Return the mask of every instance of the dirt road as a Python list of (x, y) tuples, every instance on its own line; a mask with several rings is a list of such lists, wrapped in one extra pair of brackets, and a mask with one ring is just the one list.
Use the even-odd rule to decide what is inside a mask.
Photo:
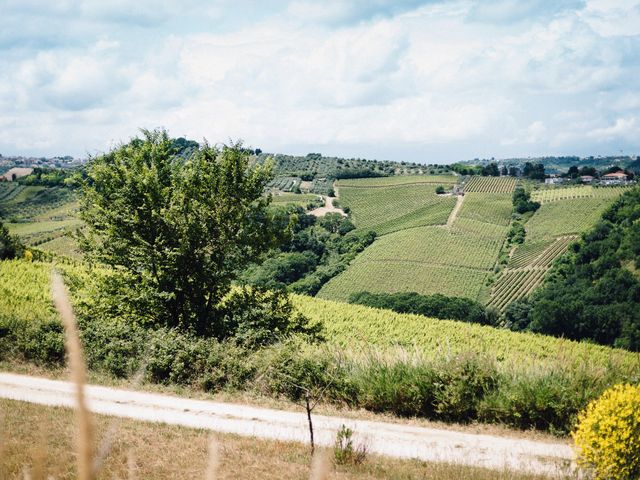
[[(459, 463), (490, 468), (515, 470), (553, 475), (563, 472), (572, 461), (573, 453), (568, 445), (560, 442), (554, 443), (459, 432), (397, 424), (313, 415), (315, 437), (318, 444), (329, 446), (334, 443), (336, 432), (343, 424), (354, 430), (357, 440), (366, 444), (369, 452), (394, 457)], [(88, 386), (86, 392), (89, 408), (95, 413), (140, 420), (186, 426), (267, 439), (308, 442), (308, 430), (306, 414), (233, 404), (193, 400), (165, 395), (130, 391), (98, 386)], [(0, 372), (0, 397), (46, 405), (71, 407), (74, 403), (73, 385), (67, 382)]]
[(453, 224), (462, 206), (464, 200), (464, 196), (462, 195), (457, 195), (456, 202), (456, 204), (451, 212), (449, 217), (448, 218), (446, 226), (450, 228)]
[(319, 217), (326, 215), (328, 213), (338, 213), (343, 216), (347, 216), (343, 210), (338, 208), (334, 206), (333, 202), (336, 197), (325, 196), (325, 205), (310, 211), (309, 214)]

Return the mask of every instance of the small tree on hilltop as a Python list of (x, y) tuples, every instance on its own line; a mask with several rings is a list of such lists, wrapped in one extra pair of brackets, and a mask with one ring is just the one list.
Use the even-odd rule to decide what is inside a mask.
[[(206, 144), (198, 148), (187, 158), (177, 155), (176, 148), (165, 131), (143, 131), (143, 136), (94, 159), (90, 164), (82, 187), (80, 215), (87, 227), (80, 241), (89, 258), (113, 267), (113, 272), (101, 286), (101, 297), (112, 304), (109, 311), (115, 314), (124, 312), (153, 325), (174, 327), (222, 339), (233, 335), (244, 326), (237, 324), (239, 316), (229, 312), (229, 301), (222, 301), (231, 295), (237, 308), (243, 309), (237, 293), (231, 293), (231, 285), (238, 272), (286, 237), (289, 227), (287, 220), (278, 213), (267, 209), (269, 199), (262, 194), (271, 176), (271, 164), (249, 167), (249, 156), (239, 143), (217, 149)], [(257, 300), (282, 310), (282, 297), (271, 299), (267, 292), (251, 295), (252, 303)], [(274, 316), (280, 324), (262, 323), (285, 334), (289, 326), (280, 312)], [(253, 305), (250, 310), (264, 318), (265, 310)], [(300, 328), (303, 323), (298, 320), (292, 324)], [(250, 324), (256, 319), (246, 318)]]

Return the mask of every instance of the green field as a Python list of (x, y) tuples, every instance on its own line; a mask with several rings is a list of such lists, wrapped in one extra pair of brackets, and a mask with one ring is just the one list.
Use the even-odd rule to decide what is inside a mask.
[(582, 233), (594, 225), (614, 199), (606, 198), (584, 198), (556, 201), (543, 204), (527, 223), (526, 228), (528, 240), (550, 239), (555, 237)]
[(0, 188), (0, 215), (11, 233), (18, 236), (26, 245), (55, 253), (77, 257), (79, 254), (74, 242), (68, 235), (81, 226), (81, 222), (76, 216), (78, 205), (73, 192), (66, 188), (56, 187), (24, 186), (13, 183), (1, 183)]
[(514, 177), (489, 177), (473, 176), (464, 186), (465, 193), (471, 192), (490, 193), (504, 193), (511, 194), (515, 188), (517, 181)]
[(542, 187), (532, 192), (531, 196), (532, 200), (542, 203), (555, 202), (553, 201), (586, 198), (594, 198), (609, 199), (616, 198), (631, 187), (624, 187), (626, 186), (596, 187), (588, 185), (576, 185), (576, 186)]
[[(416, 315), (402, 314), (356, 305), (351, 305), (294, 294), (293, 301), (296, 307), (313, 321), (322, 322), (329, 342), (337, 346), (346, 347), (353, 352), (363, 349), (375, 349), (379, 352), (400, 347), (413, 350), (425, 357), (434, 357), (469, 352), (488, 354), (507, 366), (524, 367), (529, 363), (552, 365), (560, 361), (607, 370), (611, 369), (638, 373), (640, 366), (640, 354), (586, 343), (581, 343), (535, 334), (521, 333), (461, 322), (433, 319)], [(50, 278), (51, 264), (20, 261), (0, 261), (0, 319), (19, 319), (25, 322), (49, 322), (56, 319), (50, 296)], [(63, 270), (73, 273), (81, 278), (90, 275), (89, 271), (81, 268), (62, 265)]]
[(286, 194), (272, 195), (272, 205), (278, 206), (287, 205), (297, 205), (305, 207), (308, 203), (318, 199), (319, 197), (318, 195), (308, 194)]
[(482, 193), (473, 192), (469, 193), (465, 193), (463, 204), (458, 216), (460, 218), (466, 218), (483, 222), (507, 226), (510, 222), (512, 210), (512, 202), (510, 194), (498, 193)]
[(315, 320), (323, 322), (329, 341), (351, 349), (357, 349), (401, 347), (412, 350), (416, 349), (426, 357), (447, 356), (468, 352), (485, 353), (508, 365), (522, 367), (532, 363), (552, 365), (559, 362), (568, 361), (575, 364), (595, 365), (602, 369), (621, 368), (629, 372), (637, 372), (640, 367), (640, 354), (586, 343), (582, 343), (541, 335), (526, 333), (518, 333), (492, 327), (453, 321), (433, 319), (417, 315), (403, 314), (356, 305), (349, 305), (302, 296), (295, 296), (293, 300), (302, 313)]
[(446, 186), (456, 184), (459, 177), (452, 175), (407, 175), (405, 176), (377, 177), (357, 179), (345, 179), (338, 182), (339, 187), (351, 186), (358, 187), (362, 187), (399, 185), (422, 184), (422, 183), (440, 185)]
[[(487, 280), (497, 261), (508, 230), (512, 207), (510, 194), (484, 193), (467, 193), (463, 198), (463, 202), (456, 218), (450, 226), (441, 225), (409, 228), (385, 235), (378, 239), (353, 261), (346, 271), (330, 280), (318, 293), (319, 298), (346, 301), (352, 294), (364, 291), (375, 292), (415, 292), (427, 295), (436, 293), (482, 300), (488, 296)], [(444, 197), (455, 201), (455, 197)]]
[(423, 183), (381, 187), (379, 186), (366, 188), (351, 186), (339, 186), (339, 199), (341, 206), (349, 208), (355, 225), (358, 229), (367, 230), (373, 230), (382, 235), (408, 228), (429, 225), (445, 224), (449, 215), (455, 204), (455, 198), (451, 196), (440, 196), (435, 193), (436, 185)]
[(625, 191), (626, 187), (608, 187), (594, 188), (590, 186), (573, 186), (569, 187), (549, 188), (532, 191), (532, 199), (543, 203), (525, 225), (527, 234), (524, 244), (516, 246), (511, 253), (507, 267), (497, 279), (492, 288), (488, 304), (503, 312), (511, 302), (524, 298), (544, 281), (544, 277), (554, 261), (563, 254), (571, 243), (577, 239), (580, 234), (592, 228), (604, 212), (618, 196)]

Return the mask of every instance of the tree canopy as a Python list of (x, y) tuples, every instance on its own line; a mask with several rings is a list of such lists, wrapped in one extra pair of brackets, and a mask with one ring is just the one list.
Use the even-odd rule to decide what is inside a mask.
[[(87, 169), (87, 177), (82, 183), (80, 215), (87, 227), (80, 241), (89, 259), (111, 266), (115, 274), (104, 288), (117, 290), (120, 294), (104, 296), (113, 298), (114, 308), (121, 299), (137, 317), (148, 323), (178, 328), (223, 338), (242, 328), (232, 319), (240, 316), (229, 312), (229, 305), (238, 305), (238, 300), (249, 294), (246, 290), (229, 301), (232, 283), (239, 271), (277, 244), (288, 234), (287, 219), (279, 217), (276, 210), (267, 209), (269, 199), (262, 194), (271, 176), (270, 164), (250, 166), (248, 155), (239, 143), (217, 148), (205, 144), (200, 146), (190, 145), (191, 153), (185, 159), (183, 145), (170, 140), (166, 131), (143, 131), (143, 136), (93, 159)], [(286, 325), (280, 325), (280, 330), (286, 330)]]

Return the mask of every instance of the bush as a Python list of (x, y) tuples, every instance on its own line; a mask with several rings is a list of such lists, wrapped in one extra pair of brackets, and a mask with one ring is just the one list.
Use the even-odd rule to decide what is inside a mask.
[(334, 457), (336, 465), (344, 465), (349, 464), (358, 465), (364, 462), (366, 458), (367, 452), (366, 446), (362, 444), (358, 445), (354, 445), (353, 438), (354, 431), (344, 425), (342, 425), (336, 436), (336, 441), (334, 447)]
[(492, 324), (496, 322), (496, 314), (488, 310), (481, 304), (470, 299), (459, 297), (448, 297), (440, 294), (428, 295), (422, 295), (415, 292), (381, 293), (359, 292), (352, 294), (349, 298), (349, 302), (376, 308), (389, 309), (399, 313), (408, 313), (443, 319), (459, 320), (471, 323)]
[(444, 186), (440, 185), (436, 187), (435, 193), (438, 194), (443, 194), (445, 193), (445, 189)]
[(604, 393), (599, 399), (592, 401), (580, 415), (577, 428), (572, 435), (579, 452), (579, 461), (585, 466), (593, 468), (597, 479), (635, 479), (640, 478), (640, 385), (616, 385)]

